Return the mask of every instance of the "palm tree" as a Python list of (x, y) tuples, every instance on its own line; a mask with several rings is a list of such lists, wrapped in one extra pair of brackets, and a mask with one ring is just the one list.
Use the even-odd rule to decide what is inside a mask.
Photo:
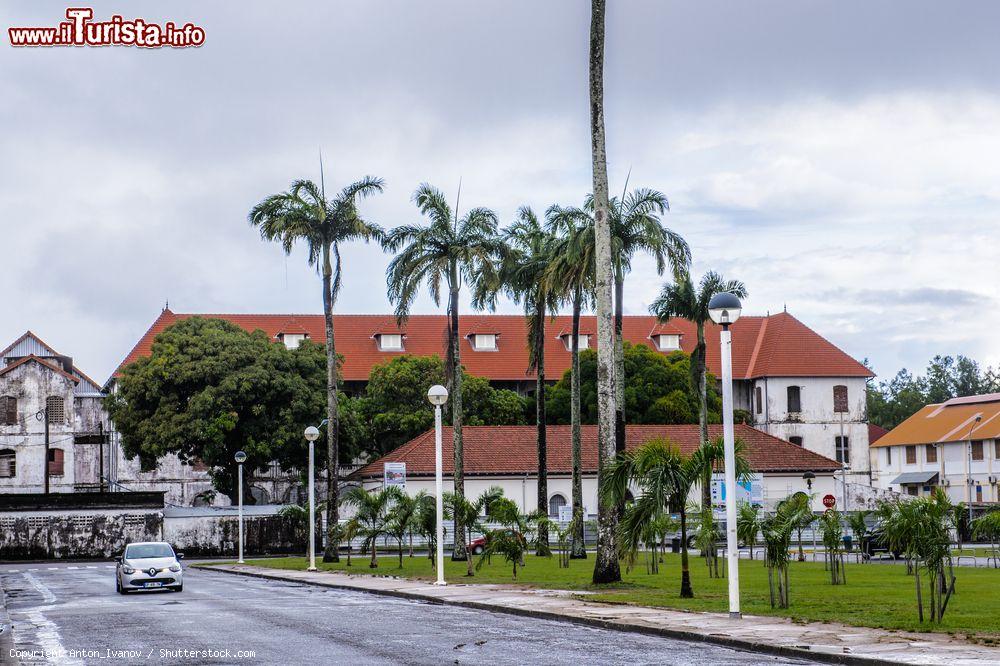
[[(442, 289), (447, 288), (449, 325), (446, 364), (452, 411), (454, 454), (454, 487), (457, 494), (464, 497), (464, 473), (462, 435), (462, 369), (460, 355), (459, 314), (459, 295), (463, 284), (477, 285), (480, 281), (487, 285), (499, 284), (499, 264), (506, 254), (504, 242), (497, 234), (497, 216), (487, 208), (473, 208), (461, 219), (450, 207), (441, 191), (427, 184), (422, 184), (414, 194), (414, 200), (422, 214), (429, 218), (430, 226), (403, 225), (394, 229), (387, 236), (384, 244), (387, 249), (400, 252), (390, 263), (387, 272), (388, 296), (396, 308), (396, 317), (400, 323), (404, 322), (422, 283), (426, 282), (435, 304), (440, 305)], [(453, 556), (455, 560), (466, 559), (465, 533), (461, 523), (456, 523)]]
[(742, 502), (739, 506), (737, 520), (737, 535), (740, 541), (746, 544), (749, 548), (750, 560), (754, 559), (754, 550), (761, 527), (760, 507), (750, 502)]
[[(503, 237), (508, 245), (509, 252), (503, 267), (500, 286), (515, 302), (523, 301), (528, 330), (529, 362), (527, 373), (536, 372), (536, 411), (538, 475), (537, 494), (537, 510), (546, 516), (548, 512), (547, 472), (547, 439), (545, 406), (545, 321), (558, 307), (560, 290), (546, 277), (556, 239), (555, 231), (543, 225), (529, 206), (519, 208), (517, 221), (504, 231)], [(551, 554), (547, 522), (539, 525), (536, 543), (536, 555), (546, 557)], [(481, 294), (477, 294), (476, 302), (492, 304), (498, 289), (492, 289), (480, 281)]]
[(399, 568), (403, 568), (403, 542), (408, 532), (412, 534), (422, 498), (426, 494), (422, 491), (417, 496), (411, 496), (400, 492), (392, 509), (391, 521), (387, 528), (388, 534), (396, 540), (399, 551)]
[(594, 245), (585, 243), (594, 221), (581, 209), (552, 206), (547, 212), (548, 228), (560, 237), (554, 244), (547, 274), (551, 290), (561, 290), (560, 301), (570, 301), (572, 312), (571, 345), (571, 421), (572, 443), (572, 497), (573, 519), (570, 559), (585, 559), (584, 522), (582, 480), (581, 385), (579, 347), (581, 310), (585, 304), (593, 301), (594, 277)]
[(370, 568), (377, 568), (378, 564), (376, 551), (377, 539), (390, 534), (393, 518), (393, 509), (396, 504), (405, 494), (396, 486), (389, 486), (379, 491), (370, 492), (359, 486), (354, 486), (343, 495), (343, 503), (355, 507), (356, 513), (354, 520), (356, 521), (358, 534), (364, 538), (363, 549), (369, 550), (371, 555)]
[[(453, 519), (455, 527), (455, 541), (459, 538), (459, 525), (466, 532), (462, 535), (471, 542), (473, 531), (483, 533), (486, 529), (479, 518), (486, 514), (492, 502), (503, 496), (503, 489), (497, 486), (492, 486), (485, 491), (474, 501), (470, 501), (462, 495), (455, 493), (445, 493), (443, 498), (445, 517)], [(467, 565), (467, 576), (473, 576), (472, 552), (465, 548)]]
[(789, 553), (792, 530), (803, 520), (805, 515), (812, 515), (807, 505), (793, 499), (794, 496), (779, 502), (773, 515), (766, 517), (761, 523), (761, 533), (765, 544), (764, 563), (768, 570), (768, 576), (771, 607), (788, 608), (790, 603), (787, 566), (790, 558)]
[(356, 240), (381, 240), (383, 233), (380, 227), (365, 220), (357, 209), (357, 200), (383, 191), (383, 181), (377, 177), (368, 176), (345, 187), (333, 198), (327, 199), (323, 182), (318, 186), (310, 180), (295, 180), (288, 191), (269, 196), (253, 207), (248, 216), (251, 225), (259, 228), (262, 239), (280, 242), (286, 254), (290, 254), (296, 243), (302, 241), (307, 245), (309, 265), (316, 266), (322, 276), (327, 362), (327, 536), (323, 562), (339, 561), (339, 543), (337, 539), (339, 520), (339, 440), (338, 375), (333, 316), (333, 307), (340, 289), (342, 277), (341, 243)]

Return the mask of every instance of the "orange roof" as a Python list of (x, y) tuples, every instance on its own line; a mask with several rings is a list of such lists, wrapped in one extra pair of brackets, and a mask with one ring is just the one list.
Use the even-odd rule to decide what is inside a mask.
[[(466, 475), (522, 475), (537, 471), (536, 426), (468, 426), (463, 428), (464, 463)], [(842, 468), (839, 463), (744, 424), (737, 424), (735, 434), (747, 445), (746, 454), (752, 468), (758, 472), (832, 472)], [(406, 462), (408, 476), (429, 476), (434, 474), (434, 431), (429, 430), (351, 475), (366, 478), (382, 478), (384, 462)], [(666, 438), (676, 443), (683, 453), (690, 454), (699, 444), (699, 425), (626, 425), (626, 446), (631, 449), (653, 438)], [(548, 470), (552, 474), (570, 474), (572, 470), (571, 426), (548, 426), (547, 431)], [(585, 424), (582, 428), (583, 473), (593, 474), (597, 472), (597, 426)], [(443, 435), (443, 470), (445, 474), (453, 473), (453, 444), (451, 427), (445, 427)], [(722, 435), (722, 425), (710, 425), (710, 436), (715, 437)]]
[[(868, 369), (786, 312), (766, 317), (743, 316), (732, 326), (734, 376), (739, 379), (767, 376), (873, 376)], [(463, 314), (460, 318), (460, 335), (463, 341), (462, 362), (469, 373), (495, 380), (529, 380), (526, 320), (522, 315)], [(337, 314), (335, 318), (337, 350), (344, 358), (342, 373), (346, 381), (366, 381), (372, 367), (398, 356), (399, 352), (381, 351), (373, 335), (380, 332), (399, 332), (390, 315), (357, 315)], [(177, 314), (165, 308), (118, 368), (149, 354), (155, 336), (172, 324), (192, 316), (225, 319), (249, 331), (260, 329), (273, 339), (291, 321), (307, 333), (311, 340), (321, 344), (325, 339), (323, 315), (296, 314)], [(446, 315), (411, 315), (402, 330), (405, 334), (404, 351), (411, 354), (445, 356), (448, 324)], [(548, 375), (557, 380), (570, 366), (570, 352), (554, 338), (571, 332), (571, 316), (558, 316), (545, 321), (548, 333), (545, 360)], [(654, 316), (625, 316), (623, 323), (623, 336), (632, 343), (654, 347), (649, 335), (659, 324)], [(716, 375), (720, 374), (719, 327), (710, 323), (706, 328), (708, 369)], [(697, 341), (695, 324), (682, 318), (668, 321), (671, 331), (681, 335), (681, 350), (690, 353)], [(503, 354), (476, 352), (466, 337), (474, 332), (499, 334), (497, 348)], [(596, 329), (596, 318), (588, 316), (582, 319), (580, 331), (592, 334)]]
[(927, 405), (887, 434), (871, 444), (872, 447), (964, 441), (968, 440), (1000, 438), (1000, 393), (952, 399), (944, 403)]

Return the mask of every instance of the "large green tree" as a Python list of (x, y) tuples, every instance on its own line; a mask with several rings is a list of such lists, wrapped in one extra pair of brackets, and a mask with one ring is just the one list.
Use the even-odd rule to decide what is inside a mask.
[(381, 229), (363, 218), (357, 206), (357, 200), (383, 191), (383, 180), (369, 175), (345, 187), (332, 198), (327, 198), (321, 174), (320, 186), (309, 180), (295, 180), (288, 191), (269, 196), (253, 207), (248, 216), (249, 223), (259, 229), (262, 239), (280, 242), (286, 254), (290, 254), (294, 246), (300, 242), (306, 245), (309, 265), (317, 267), (322, 279), (327, 361), (327, 538), (323, 558), (325, 562), (339, 561), (339, 441), (338, 376), (333, 313), (333, 308), (342, 282), (341, 244), (353, 240), (380, 240), (384, 236)]
[(193, 317), (172, 325), (155, 338), (150, 356), (138, 359), (123, 369), (116, 392), (105, 401), (109, 414), (121, 436), (123, 450), (129, 458), (139, 457), (143, 470), (153, 470), (161, 457), (173, 453), (186, 463), (202, 462), (207, 465), (215, 487), (235, 502), (237, 495), (235, 452), (243, 449), (248, 457), (244, 467), (244, 502), (254, 502), (249, 490), (256, 469), (263, 469), (276, 460), (285, 471), (301, 467), (306, 458), (306, 446), (301, 433), (324, 406), (325, 361), (322, 347), (307, 342), (294, 351), (272, 342), (264, 332), (249, 333), (228, 321)]
[[(494, 284), (499, 283), (499, 268), (507, 249), (497, 230), (497, 217), (491, 210), (481, 207), (471, 208), (462, 218), (450, 206), (441, 191), (424, 183), (415, 191), (414, 200), (422, 215), (430, 220), (429, 226), (405, 225), (394, 228), (386, 237), (385, 248), (398, 253), (391, 261), (387, 270), (388, 298), (395, 307), (397, 319), (402, 323), (408, 317), (412, 304), (422, 285), (426, 284), (436, 305), (440, 305), (442, 292), (446, 293), (448, 320), (447, 383), (452, 410), (454, 453), (454, 485), (456, 494), (464, 498), (464, 462), (462, 441), (463, 399), (459, 325), (460, 292), (463, 285)], [(465, 533), (460, 524), (456, 524), (453, 560), (466, 559)]]

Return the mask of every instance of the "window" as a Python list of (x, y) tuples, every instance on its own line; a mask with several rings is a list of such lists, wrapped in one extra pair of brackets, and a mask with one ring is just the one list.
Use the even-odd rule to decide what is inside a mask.
[(885, 452), (886, 450), (886, 464), (891, 466), (892, 462), (892, 447), (886, 447)]
[(380, 350), (385, 351), (399, 351), (403, 349), (402, 338), (402, 334), (380, 334), (378, 337), (378, 342)]
[(0, 397), (0, 425), (18, 425), (17, 398), (10, 396)]
[(589, 349), (589, 338), (590, 336), (586, 334), (578, 335), (578, 349), (580, 350)]
[(658, 349), (662, 351), (671, 351), (680, 349), (680, 336), (676, 334), (661, 334), (656, 336)]
[(796, 413), (801, 412), (801, 394), (800, 387), (796, 386), (789, 386), (787, 389), (787, 411), (790, 413)]
[(64, 473), (64, 450), (57, 448), (50, 448), (48, 452), (48, 474), (51, 476), (62, 476)]
[(61, 396), (51, 396), (46, 399), (46, 406), (48, 418), (48, 422), (51, 424), (61, 423), (65, 421), (64, 400)]
[(971, 457), (973, 461), (984, 461), (984, 448), (982, 440), (977, 440), (971, 442)]
[(567, 506), (567, 499), (561, 494), (556, 493), (549, 499), (549, 516), (558, 517), (560, 507)]
[(496, 338), (496, 334), (476, 334), (474, 337), (474, 347), (476, 350), (487, 351), (493, 351), (497, 349)]
[(981, 485), (977, 485), (976, 488), (976, 502), (982, 503), (983, 501), (983, 489)]
[(907, 445), (905, 448), (905, 463), (911, 465), (916, 463), (916, 445)]
[(843, 436), (835, 436), (836, 461), (845, 464), (850, 464), (850, 458), (849, 437)]
[(1000, 439), (996, 439), (994, 442), (994, 460), (1000, 460)]
[(762, 394), (762, 389), (759, 385), (755, 389), (756, 414), (762, 414), (763, 405)]
[(926, 463), (937, 463), (937, 448), (934, 444), (929, 444), (925, 446)]
[(788, 438), (791, 443), (801, 447), (802, 445), (803, 447), (803, 438), (800, 436), (792, 436)]
[(283, 342), (287, 349), (294, 349), (298, 348), (302, 341), (309, 337), (305, 334), (290, 334), (284, 333), (280, 335), (281, 341)]
[(16, 454), (14, 450), (10, 449), (2, 449), (0, 452), (0, 478), (14, 478), (16, 475)]
[(833, 388), (834, 413), (841, 413), (848, 412), (848, 390), (846, 385), (835, 385)]
[(913, 485), (909, 485), (905, 487), (908, 495), (913, 496), (917, 496), (919, 491), (917, 486)]
[[(589, 347), (589, 334), (580, 334), (578, 337), (578, 349), (582, 351)], [(572, 351), (572, 335), (570, 334), (562, 336), (567, 350)]]

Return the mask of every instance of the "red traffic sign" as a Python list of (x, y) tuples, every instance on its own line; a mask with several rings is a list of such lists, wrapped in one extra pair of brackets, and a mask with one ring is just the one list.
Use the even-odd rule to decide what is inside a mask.
[(836, 500), (835, 496), (831, 494), (828, 494), (824, 496), (822, 501), (824, 506), (828, 508), (833, 508), (836, 504)]

